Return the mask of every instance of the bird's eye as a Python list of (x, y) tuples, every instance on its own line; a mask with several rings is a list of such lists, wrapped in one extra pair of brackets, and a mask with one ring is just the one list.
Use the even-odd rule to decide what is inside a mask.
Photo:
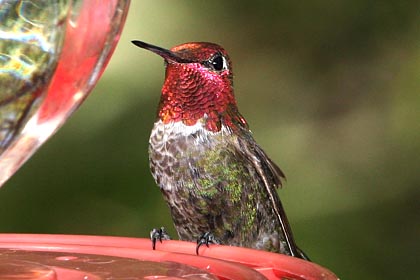
[(218, 53), (219, 54), (214, 55), (208, 62), (209, 62), (209, 65), (213, 70), (218, 71), (226, 70), (227, 68), (227, 62), (225, 58), (225, 57)]

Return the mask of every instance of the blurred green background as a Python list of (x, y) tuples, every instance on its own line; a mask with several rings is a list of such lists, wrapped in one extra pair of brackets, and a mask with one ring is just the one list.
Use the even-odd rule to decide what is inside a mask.
[(163, 225), (175, 236), (168, 210), (149, 172), (147, 151), (149, 134), (153, 124), (164, 75), (163, 61), (160, 57), (133, 46), (129, 41), (138, 39), (168, 48), (187, 41), (209, 41), (221, 44), (228, 50), (233, 61), (236, 94), (241, 112), (247, 118), (256, 139), (274, 161), (282, 167), (288, 178), (285, 188), (279, 191), (293, 228), (297, 242), (314, 261), (332, 270), (342, 279), (413, 279), (419, 262), (420, 134), (420, 2), (415, 1), (256, 1), (139, 1), (134, 0), (119, 44), (106, 71), (89, 98), (60, 131), (47, 142), (0, 190), (0, 232), (88, 234), (147, 237), (151, 228)]

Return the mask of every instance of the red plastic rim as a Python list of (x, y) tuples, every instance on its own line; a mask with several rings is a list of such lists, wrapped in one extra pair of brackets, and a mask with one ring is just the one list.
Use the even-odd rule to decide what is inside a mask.
[[(116, 268), (124, 273), (130, 272), (128, 268), (140, 268), (136, 261), (147, 262), (148, 268), (156, 264), (162, 264), (165, 268), (156, 268), (157, 274), (151, 270), (147, 270), (151, 278), (142, 279), (156, 279), (157, 277), (169, 279), (185, 279), (187, 274), (190, 279), (210, 279), (203, 277), (205, 273), (214, 275), (219, 279), (298, 279), (327, 280), (338, 279), (332, 272), (314, 263), (283, 255), (244, 248), (216, 245), (212, 245), (208, 248), (204, 246), (200, 249), (200, 256), (195, 255), (195, 244), (190, 242), (176, 241), (172, 240), (157, 244), (155, 252), (151, 247), (150, 239), (121, 237), (73, 235), (16, 234), (0, 234), (0, 268), (4, 267), (6, 261), (14, 260), (18, 262), (23, 260), (34, 265), (35, 261), (28, 261), (28, 254), (33, 258), (37, 257), (39, 274), (45, 273), (44, 278), (26, 278), (30, 279), (80, 279), (73, 273), (82, 271), (84, 276), (89, 274), (91, 279), (101, 279), (104, 272), (113, 273)], [(91, 261), (96, 258), (94, 263), (95, 269), (87, 267), (85, 271), (81, 269), (69, 269), (54, 262), (64, 260), (68, 264), (74, 262), (80, 265), (82, 259)], [(158, 275), (160, 271), (178, 272), (191, 267), (191, 271), (186, 272), (183, 277), (176, 275)], [(166, 267), (175, 263), (184, 266), (175, 268)], [(38, 252), (48, 252), (47, 256)], [(99, 262), (101, 269), (97, 270)], [(105, 264), (110, 264), (107, 268)]]

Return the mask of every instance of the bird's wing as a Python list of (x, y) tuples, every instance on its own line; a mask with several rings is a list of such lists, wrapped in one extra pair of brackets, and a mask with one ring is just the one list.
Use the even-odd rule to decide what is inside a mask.
[(243, 154), (252, 162), (252, 164), (264, 185), (268, 193), (273, 208), (279, 220), (283, 234), (289, 247), (290, 252), (292, 256), (299, 256), (300, 254), (293, 238), (292, 232), (288, 220), (277, 192), (277, 188), (282, 186), (281, 180), (286, 177), (281, 170), (266, 154), (258, 145), (253, 138), (250, 132), (248, 132), (245, 137), (238, 139), (238, 147)]

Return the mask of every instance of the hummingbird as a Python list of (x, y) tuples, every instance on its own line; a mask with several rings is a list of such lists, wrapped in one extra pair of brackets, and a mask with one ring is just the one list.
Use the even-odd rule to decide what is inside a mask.
[[(281, 170), (267, 155), (254, 139), (245, 118), (239, 112), (234, 94), (232, 64), (227, 52), (219, 45), (207, 42), (189, 42), (174, 47), (169, 50), (134, 39), (133, 44), (159, 55), (164, 59), (166, 71), (156, 118), (149, 140), (149, 159), (151, 172), (170, 209), (175, 228), (181, 240), (190, 241), (198, 240), (197, 250), (203, 244), (216, 243), (257, 249), (280, 253), (304, 259), (309, 258), (296, 246), (288, 220), (277, 192), (285, 176)], [(159, 240), (170, 238), (162, 228), (153, 232)]]

